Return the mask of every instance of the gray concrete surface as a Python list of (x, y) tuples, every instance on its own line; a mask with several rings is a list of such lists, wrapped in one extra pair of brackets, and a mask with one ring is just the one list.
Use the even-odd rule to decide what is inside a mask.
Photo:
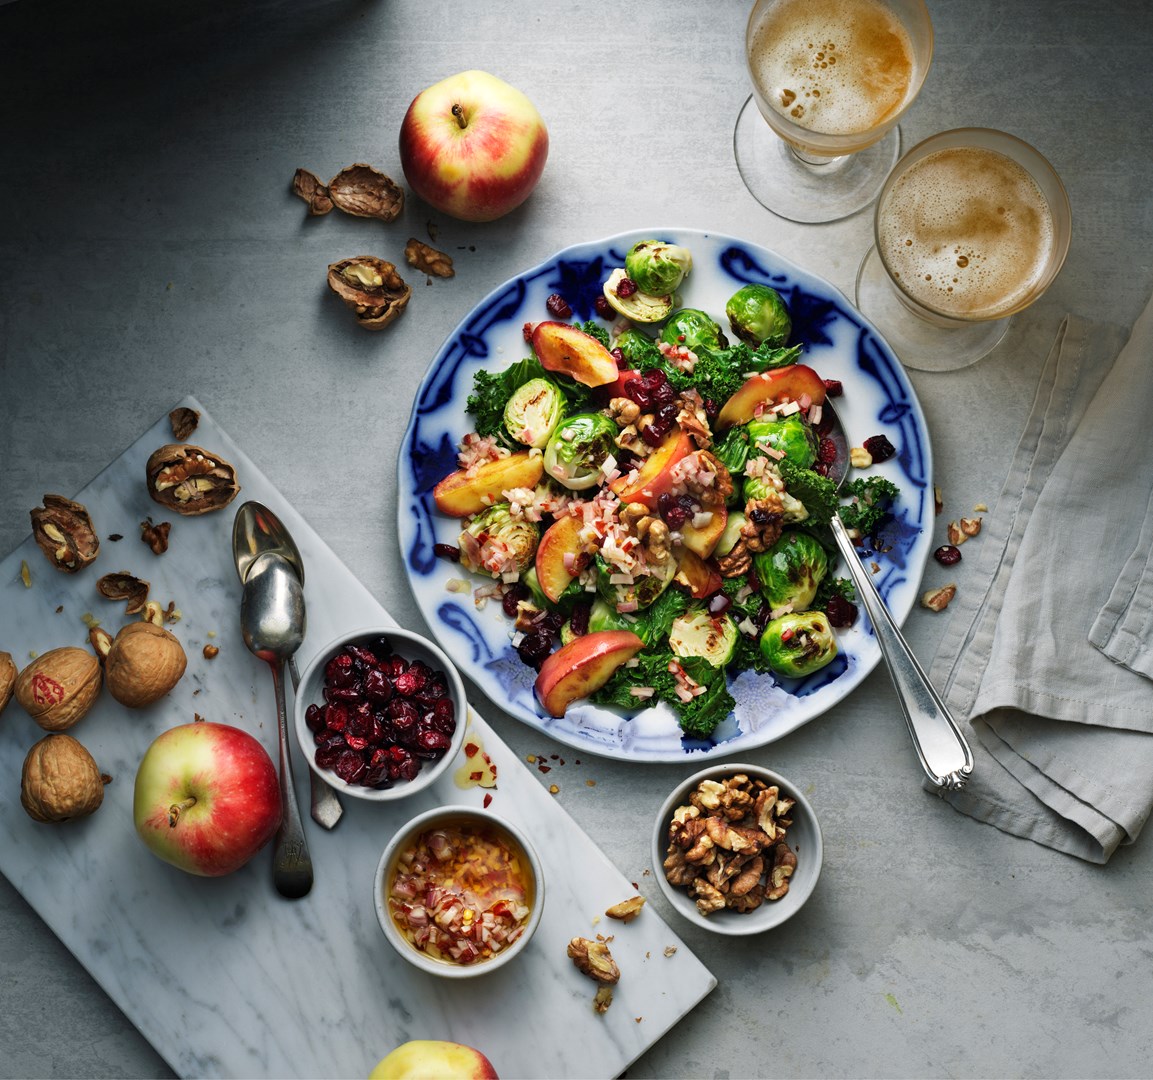
[[(831, 226), (794, 226), (763, 211), (744, 190), (731, 156), (732, 122), (747, 93), (741, 43), (748, 4), (736, 0), (543, 4), (495, 0), (259, 0), (172, 5), (24, 0), (0, 8), (0, 549), (20, 543), (44, 490), (76, 491), (184, 393), (195, 393), (401, 623), (420, 626), (394, 542), (394, 461), (410, 402), (427, 363), (454, 324), (493, 286), (566, 244), (660, 222), (735, 234), (771, 247), (849, 292), (872, 229), (868, 212)], [(721, 983), (701, 1007), (629, 1069), (630, 1077), (853, 1076), (1147, 1076), (1153, 1068), (1153, 986), (1149, 836), (1095, 868), (970, 821), (926, 794), (886, 677), (878, 670), (852, 699), (754, 758), (806, 783), (825, 829), (826, 865), (817, 894), (796, 921), (755, 942), (728, 941), (678, 926)], [(1152, 290), (1153, 18), (1144, 0), (1092, 5), (1063, 0), (929, 0), (937, 34), (934, 67), (904, 126), (906, 146), (945, 127), (996, 126), (1029, 140), (1050, 157), (1069, 188), (1076, 226), (1069, 261), (1051, 292), (1017, 322), (998, 351), (965, 373), (913, 376), (933, 433), (939, 483), (957, 506), (993, 500), (1028, 406), (1042, 357), (1021, 344), (1054, 333), (1065, 311), (1131, 325)], [(541, 186), (525, 206), (497, 224), (466, 226), (411, 200), (401, 221), (388, 228), (338, 215), (311, 222), (287, 188), (298, 165), (327, 176), (358, 160), (400, 177), (396, 133), (410, 97), (437, 78), (473, 66), (493, 71), (530, 94), (550, 126), (553, 151)], [(0, 880), (0, 1076), (166, 1076), (163, 1062), (19, 896)], [(645, 871), (652, 814), (683, 770), (596, 760), (553, 772), (561, 802), (629, 877)], [(326, 263), (366, 249), (400, 263), (404, 241), (434, 221), (458, 275), (417, 290), (406, 316), (381, 336), (359, 332), (323, 286)], [(560, 749), (490, 706), (484, 712), (522, 754)], [(918, 611), (907, 626), (918, 652), (930, 657), (942, 624)], [(547, 1040), (547, 1031), (500, 1035)]]

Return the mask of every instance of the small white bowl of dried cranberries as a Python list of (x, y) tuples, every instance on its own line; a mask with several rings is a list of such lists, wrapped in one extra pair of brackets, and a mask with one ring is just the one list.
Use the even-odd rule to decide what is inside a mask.
[(295, 700), (295, 727), (300, 745), (312, 769), (342, 794), (375, 802), (395, 801), (427, 788), (445, 772), (463, 744), (467, 715), (467, 701), (462, 681), (451, 661), (433, 642), (400, 627), (382, 626), (355, 630), (329, 642), (303, 670)]
[(513, 823), (474, 806), (449, 805), (421, 813), (399, 829), (385, 849), (374, 877), (374, 904), (384, 936), (403, 959), (426, 973), (457, 980), (487, 974), (509, 963), (525, 949), (541, 921), (544, 899), (544, 880), (541, 862), (524, 832)]

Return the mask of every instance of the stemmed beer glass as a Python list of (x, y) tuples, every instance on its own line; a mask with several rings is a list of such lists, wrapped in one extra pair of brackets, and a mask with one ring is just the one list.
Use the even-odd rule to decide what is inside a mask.
[(1031, 146), (1006, 132), (967, 127), (939, 133), (917, 145), (900, 160), (881, 191), (875, 213), (875, 244), (861, 263), (856, 284), (856, 307), (872, 322), (907, 368), (942, 371), (965, 367), (991, 351), (1006, 333), (1011, 316), (1036, 300), (1056, 277), (1067, 255), (1071, 234), (1071, 212), (1065, 189), (1049, 162)]
[(756, 0), (746, 27), (746, 58), (753, 89), (737, 120), (733, 147), (741, 175), (750, 192), (769, 210), (789, 220), (813, 223), (835, 221), (872, 203), (900, 154), (899, 120), (918, 94), (931, 63), (934, 35), (924, 0)]

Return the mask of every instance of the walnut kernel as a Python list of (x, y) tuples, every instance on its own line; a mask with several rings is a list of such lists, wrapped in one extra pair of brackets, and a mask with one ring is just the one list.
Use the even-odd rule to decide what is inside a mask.
[(50, 734), (39, 741), (30, 749), (23, 764), (21, 780), (21, 804), (30, 817), (39, 822), (57, 823), (89, 815), (99, 808), (103, 800), (104, 786), (110, 779), (103, 776), (91, 755), (76, 739), (64, 734)]
[(585, 975), (600, 983), (614, 985), (619, 981), (620, 971), (611, 955), (607, 943), (602, 940), (595, 940), (575, 936), (568, 945), (567, 952), (577, 968)]
[(953, 582), (944, 586), (924, 592), (920, 599), (921, 605), (935, 612), (939, 612), (945, 609), (955, 596), (957, 588)]
[(97, 697), (101, 684), (101, 668), (95, 656), (81, 648), (69, 646), (51, 650), (40, 655), (24, 668), (17, 679), (14, 692), (19, 703), (42, 729), (52, 732), (63, 731), (71, 727), (86, 715)]
[(645, 899), (638, 895), (613, 905), (606, 909), (605, 916), (627, 923), (636, 918), (645, 904)]
[(455, 273), (452, 258), (443, 252), (414, 238), (410, 238), (405, 247), (405, 256), (407, 263), (416, 269), (427, 274), (443, 278), (453, 277)]

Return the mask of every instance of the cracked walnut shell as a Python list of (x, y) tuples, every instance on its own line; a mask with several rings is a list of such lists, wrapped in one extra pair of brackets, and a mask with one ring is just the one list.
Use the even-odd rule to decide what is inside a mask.
[(144, 620), (124, 626), (115, 637), (105, 659), (105, 676), (109, 691), (118, 702), (130, 708), (141, 708), (154, 703), (174, 688), (184, 674), (187, 662), (184, 650), (179, 640), (164, 628)]
[(359, 324), (370, 331), (383, 329), (402, 314), (411, 296), (412, 289), (400, 276), (392, 263), (369, 255), (361, 255), (329, 265), (327, 280), (329, 286), (354, 313)]
[(43, 506), (30, 511), (34, 539), (45, 555), (56, 568), (67, 573), (75, 573), (93, 561), (99, 552), (99, 542), (87, 510), (82, 504), (55, 494), (47, 494), (42, 498)]
[(45, 823), (57, 823), (89, 815), (99, 808), (103, 801), (104, 786), (110, 779), (103, 776), (88, 750), (75, 739), (66, 734), (51, 734), (44, 737), (30, 749), (23, 764), (21, 780), (21, 804), (33, 820)]
[(154, 501), (185, 516), (194, 516), (217, 510), (229, 504), (240, 490), (234, 466), (218, 456), (193, 444), (167, 444), (153, 452), (146, 463), (146, 476), (149, 494)]
[(86, 715), (97, 697), (101, 684), (100, 662), (84, 648), (68, 646), (51, 650), (39, 656), (24, 668), (16, 680), (15, 695), (19, 703), (42, 729), (52, 732), (66, 731)]

